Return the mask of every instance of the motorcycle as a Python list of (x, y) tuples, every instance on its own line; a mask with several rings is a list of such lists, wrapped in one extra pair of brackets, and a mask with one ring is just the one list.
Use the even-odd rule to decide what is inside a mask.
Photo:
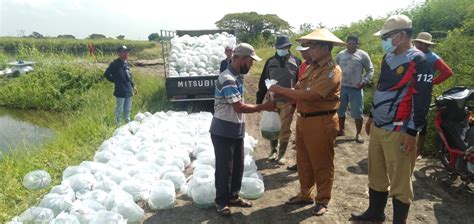
[(474, 124), (471, 113), (474, 108), (471, 101), (474, 101), (474, 89), (458, 86), (450, 89), (444, 92), (440, 96), (436, 98), (434, 106), (436, 107), (435, 120), (435, 127), (438, 134), (438, 148), (441, 162), (450, 173), (460, 176), (465, 183), (469, 183), (474, 182)]

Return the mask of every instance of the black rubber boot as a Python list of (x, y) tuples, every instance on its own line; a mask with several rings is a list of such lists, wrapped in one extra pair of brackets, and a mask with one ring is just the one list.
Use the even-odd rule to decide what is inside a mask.
[(285, 164), (286, 160), (285, 162), (284, 156), (286, 152), (288, 144), (290, 143), (287, 142), (280, 142), (280, 148), (279, 146), (278, 156), (276, 160), (277, 162), (281, 164)]
[(395, 198), (392, 199), (393, 207), (393, 223), (396, 224), (406, 224), (408, 215), (410, 204), (406, 204), (402, 202)]
[(385, 209), (388, 197), (388, 192), (382, 192), (376, 191), (370, 188), (369, 189), (369, 206), (368, 208), (365, 212), (361, 213), (352, 213), (351, 216), (351, 220), (354, 221), (364, 221), (379, 222), (383, 222), (385, 221), (385, 217), (384, 210)]
[(277, 155), (275, 154), (277, 154), (277, 150), (278, 140), (271, 140), (270, 143), (271, 147), (271, 151), (268, 157), (266, 157), (270, 160), (272, 160), (276, 159)]

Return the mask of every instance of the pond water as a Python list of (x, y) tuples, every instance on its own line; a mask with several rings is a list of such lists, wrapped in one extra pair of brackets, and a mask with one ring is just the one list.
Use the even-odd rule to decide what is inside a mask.
[(44, 117), (44, 114), (32, 111), (22, 110), (13, 110), (0, 107), (0, 152), (3, 154), (9, 154), (11, 150), (29, 148), (39, 145), (48, 140), (53, 136), (53, 130), (49, 127), (47, 127), (47, 122), (42, 119), (37, 117)]

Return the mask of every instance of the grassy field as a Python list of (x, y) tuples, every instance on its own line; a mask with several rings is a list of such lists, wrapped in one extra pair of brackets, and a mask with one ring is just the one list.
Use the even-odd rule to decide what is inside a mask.
[(145, 49), (150, 48), (157, 44), (155, 42), (143, 41), (120, 40), (114, 39), (72, 39), (50, 38), (28, 38), (6, 37), (0, 37), (0, 47), (5, 52), (11, 54), (17, 53), (23, 47), (34, 47), (40, 51), (46, 53), (60, 53), (71, 54), (79, 56), (87, 55), (89, 51), (88, 48), (88, 44), (92, 43), (96, 51), (97, 55), (114, 54), (118, 46), (125, 45), (130, 48), (135, 52), (139, 52)]

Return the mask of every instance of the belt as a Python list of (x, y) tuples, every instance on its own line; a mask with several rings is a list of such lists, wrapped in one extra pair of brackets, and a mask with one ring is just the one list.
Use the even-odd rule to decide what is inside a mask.
[(332, 114), (336, 112), (336, 110), (333, 110), (329, 111), (321, 111), (309, 113), (299, 113), (301, 117), (305, 118), (308, 117), (312, 117), (328, 115)]

